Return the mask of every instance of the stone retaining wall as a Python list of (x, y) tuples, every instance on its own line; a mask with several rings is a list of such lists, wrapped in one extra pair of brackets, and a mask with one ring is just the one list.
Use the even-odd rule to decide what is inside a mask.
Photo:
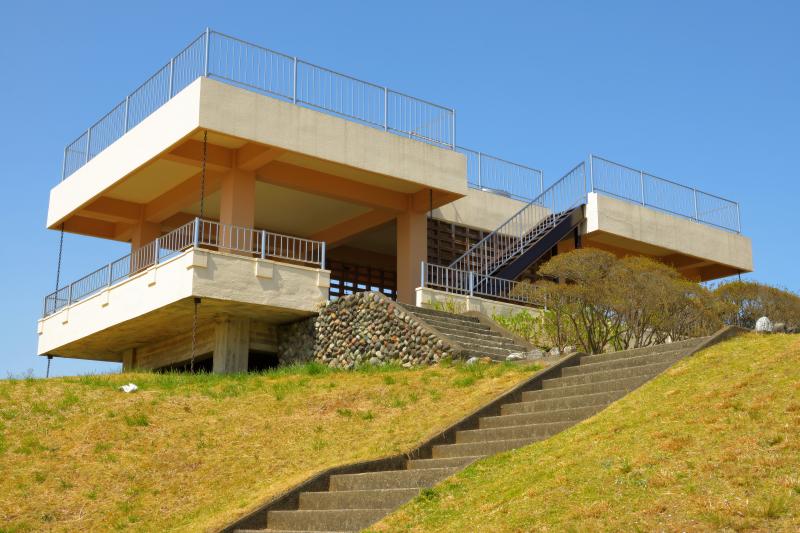
[[(374, 364), (395, 363), (407, 367), (437, 363), (444, 355), (451, 355), (450, 345), (383, 294), (371, 292), (365, 292), (347, 296), (327, 305), (314, 320), (313, 351), (314, 360), (332, 367), (349, 368), (361, 364)], [(297, 326), (293, 335), (285, 335), (288, 350), (289, 339), (301, 334), (302, 326)], [(296, 349), (291, 353), (301, 353), (304, 349)]]

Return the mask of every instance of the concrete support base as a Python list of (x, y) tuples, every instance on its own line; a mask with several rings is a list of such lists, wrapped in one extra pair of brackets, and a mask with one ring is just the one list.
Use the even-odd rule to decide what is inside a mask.
[(250, 340), (250, 323), (249, 319), (231, 318), (222, 320), (216, 324), (213, 357), (213, 373), (226, 373), (247, 372)]

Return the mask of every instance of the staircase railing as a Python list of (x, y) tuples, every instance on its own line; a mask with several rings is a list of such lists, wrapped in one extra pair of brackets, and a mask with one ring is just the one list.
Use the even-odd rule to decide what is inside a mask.
[(479, 275), (489, 276), (510, 259), (523, 253), (530, 241), (558, 223), (560, 215), (586, 202), (586, 179), (585, 162), (581, 162), (509, 219), (449, 265), (452, 269), (475, 272)]
[(525, 283), (496, 277), (483, 275), (470, 271), (459, 270), (449, 267), (422, 262), (421, 267), (421, 286), (446, 292), (452, 294), (467, 296), (475, 296), (529, 306), (546, 307), (544, 301), (535, 298), (530, 291), (519, 289)]

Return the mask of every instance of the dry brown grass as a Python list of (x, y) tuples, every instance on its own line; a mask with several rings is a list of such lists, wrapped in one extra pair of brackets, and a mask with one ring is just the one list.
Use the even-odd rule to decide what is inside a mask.
[[(264, 375), (212, 376), (133, 374), (38, 380), (4, 380), (0, 387), (0, 532), (35, 531), (204, 531), (223, 525), (271, 496), (330, 466), (403, 452), (531, 374), (532, 368), (480, 365), (476, 367), (437, 367), (413, 370), (391, 369), (333, 373), (313, 366)], [(137, 383), (141, 390), (130, 395), (116, 391), (118, 386), (129, 381)]]
[(481, 461), (413, 501), (375, 528), (384, 531), (481, 531), (504, 532), (535, 531), (743, 531), (800, 532), (800, 337), (787, 335), (763, 336), (752, 334), (715, 346), (680, 363), (669, 371), (592, 418), (546, 441)]

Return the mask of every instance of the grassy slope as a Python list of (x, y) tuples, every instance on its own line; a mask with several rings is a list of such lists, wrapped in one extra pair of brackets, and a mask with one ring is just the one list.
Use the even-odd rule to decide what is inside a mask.
[[(225, 524), (259, 502), (282, 491), (328, 466), (403, 452), (529, 375), (533, 368), (476, 365), (409, 370), (393, 369), (331, 372), (314, 365), (261, 375), (211, 376), (132, 374), (44, 380), (0, 380), (0, 531), (200, 531)], [(115, 389), (130, 380), (140, 385), (140, 392), (124, 394)]]
[(547, 441), (484, 460), (418, 498), (385, 520), (377, 529), (395, 531), (469, 531), (478, 523), (481, 531), (800, 531), (800, 336), (759, 337), (752, 334), (716, 346), (678, 364), (663, 375), (591, 419)]

